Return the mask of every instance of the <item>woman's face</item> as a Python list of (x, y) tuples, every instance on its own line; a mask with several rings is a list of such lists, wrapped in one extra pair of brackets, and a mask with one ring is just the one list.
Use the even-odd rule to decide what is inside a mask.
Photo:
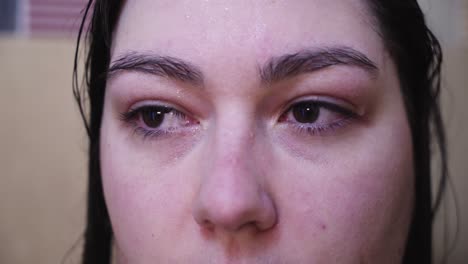
[(112, 224), (119, 263), (399, 263), (404, 250), (413, 202), (413, 176), (412, 143), (395, 67), (384, 46), (364, 2), (351, 0), (264, 0), (212, 1), (137, 0), (126, 1), (114, 34), (109, 77), (107, 84), (101, 133), (100, 158), (105, 196)]

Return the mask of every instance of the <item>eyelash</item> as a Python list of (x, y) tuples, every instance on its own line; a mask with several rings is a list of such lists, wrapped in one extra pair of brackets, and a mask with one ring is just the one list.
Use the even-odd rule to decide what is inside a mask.
[[(320, 100), (304, 100), (292, 104), (280, 117), (278, 122), (286, 123), (291, 127), (299, 134), (316, 135), (323, 136), (347, 125), (357, 118), (357, 114), (350, 110), (337, 104)], [(120, 117), (122, 121), (132, 126), (135, 134), (139, 134), (144, 140), (148, 139), (159, 138), (181, 132), (184, 128), (162, 129), (158, 126), (157, 128), (146, 128), (139, 124), (141, 122), (143, 112), (152, 109), (159, 109), (163, 116), (162, 123), (168, 114), (172, 114), (175, 118), (189, 122), (186, 114), (170, 106), (159, 105), (153, 104), (155, 105), (147, 105), (131, 109), (127, 112), (121, 113)], [(302, 123), (298, 121), (290, 121), (286, 120), (287, 116), (293, 109), (302, 104), (311, 104), (319, 110), (317, 119), (322, 115), (321, 112), (323, 108), (343, 117), (328, 124)]]
[(148, 139), (164, 137), (165, 136), (170, 136), (171, 134), (178, 133), (180, 129), (167, 130), (158, 128), (149, 129), (141, 126), (142, 125), (138, 124), (142, 114), (145, 110), (154, 108), (158, 108), (163, 110), (164, 114), (163, 119), (168, 114), (173, 114), (176, 118), (181, 119), (186, 119), (187, 115), (180, 111), (170, 106), (158, 105), (147, 105), (131, 109), (127, 112), (121, 113), (120, 118), (123, 121), (127, 124), (129, 124), (134, 128), (134, 133), (142, 136), (144, 140)]
[(359, 115), (352, 111), (348, 109), (337, 104), (325, 101), (319, 100), (303, 100), (305, 101), (300, 101), (293, 104), (281, 115), (280, 120), (284, 120), (285, 116), (290, 112), (291, 112), (294, 107), (304, 103), (310, 103), (315, 105), (320, 110), (325, 109), (332, 112), (342, 116), (343, 117), (329, 124), (302, 124), (298, 122), (290, 122), (284, 121), (290, 124), (298, 134), (306, 134), (314, 136), (317, 135), (322, 136), (332, 132), (345, 126), (351, 123), (351, 122), (359, 117)]

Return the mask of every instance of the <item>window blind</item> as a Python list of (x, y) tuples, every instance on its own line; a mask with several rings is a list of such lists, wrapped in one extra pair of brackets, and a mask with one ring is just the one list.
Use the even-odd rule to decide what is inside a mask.
[(73, 35), (78, 31), (87, 1), (85, 0), (27, 0), (25, 10), (26, 8), (26, 21), (27, 29), (31, 35), (44, 34)]

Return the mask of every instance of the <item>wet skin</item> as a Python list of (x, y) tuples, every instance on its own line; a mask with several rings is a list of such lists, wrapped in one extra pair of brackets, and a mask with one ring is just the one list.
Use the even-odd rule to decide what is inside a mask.
[(107, 83), (101, 134), (100, 156), (105, 197), (114, 231), (117, 263), (399, 263), (403, 254), (413, 203), (413, 167), (411, 138), (394, 63), (389, 56), (364, 2), (354, 0), (222, 1), (164, 1), (136, 0), (125, 2), (113, 39), (110, 73)]

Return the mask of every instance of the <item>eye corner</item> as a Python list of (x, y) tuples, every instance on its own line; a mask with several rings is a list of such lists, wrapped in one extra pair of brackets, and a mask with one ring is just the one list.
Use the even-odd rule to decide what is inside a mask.
[(119, 119), (122, 121), (127, 122), (135, 118), (138, 113), (137, 109), (130, 109), (130, 110), (123, 112), (119, 113)]

